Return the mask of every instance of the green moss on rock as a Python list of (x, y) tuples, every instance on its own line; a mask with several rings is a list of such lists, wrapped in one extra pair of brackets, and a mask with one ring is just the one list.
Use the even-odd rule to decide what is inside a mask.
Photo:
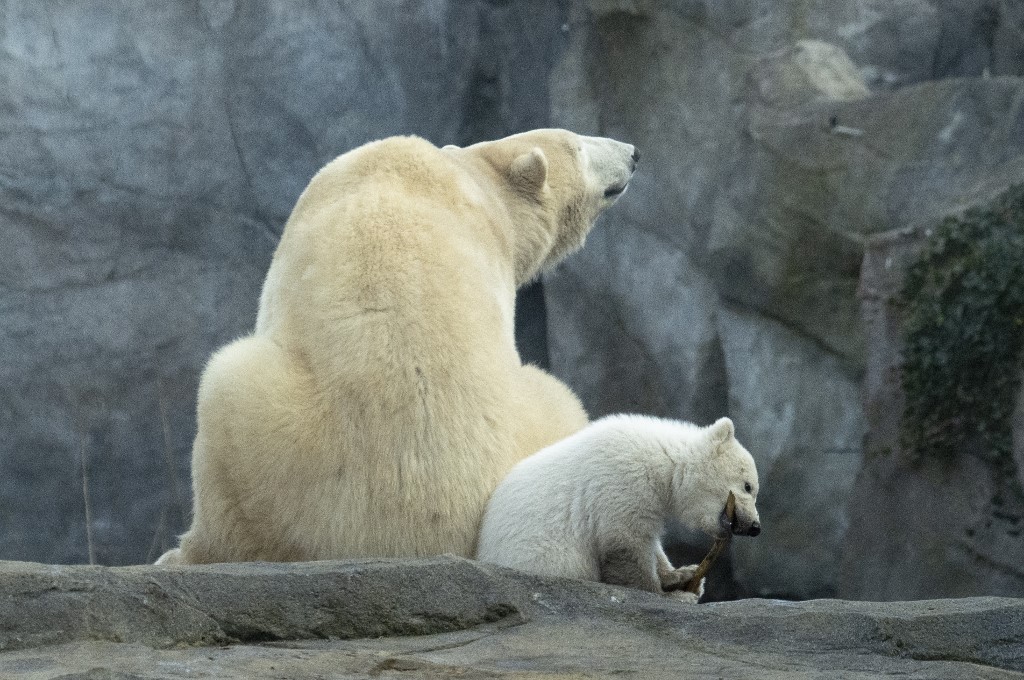
[(1024, 185), (1015, 186), (998, 197), (989, 207), (971, 209), (961, 216), (946, 218), (929, 236), (917, 260), (909, 267), (900, 300), (906, 322), (902, 382), (906, 397), (902, 437), (903, 449), (917, 455), (952, 456), (965, 449), (1008, 461), (1012, 446), (1011, 419), (1019, 386), (1024, 342)]

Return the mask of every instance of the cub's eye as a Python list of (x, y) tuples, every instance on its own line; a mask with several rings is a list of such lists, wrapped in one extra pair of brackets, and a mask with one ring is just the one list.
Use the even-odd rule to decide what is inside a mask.
[(747, 482), (749, 483), (745, 483), (744, 488), (745, 492), (750, 493), (751, 493), (752, 489), (751, 483)]

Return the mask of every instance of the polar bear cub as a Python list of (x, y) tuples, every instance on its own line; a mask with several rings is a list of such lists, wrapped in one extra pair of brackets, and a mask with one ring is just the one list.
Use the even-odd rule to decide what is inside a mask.
[[(673, 568), (660, 544), (666, 521), (672, 516), (686, 526), (717, 536), (726, 531), (755, 537), (761, 530), (755, 505), (759, 479), (753, 457), (735, 438), (733, 422), (724, 417), (705, 429), (689, 423), (636, 415), (617, 415), (600, 419), (573, 435), (542, 450), (517, 464), (494, 491), (484, 515), (476, 558), (483, 561), (544, 575), (606, 582), (659, 593), (690, 580), (697, 565)], [(736, 499), (735, 522), (730, 522), (724, 508), (731, 491)], [(667, 594), (683, 601), (696, 602), (703, 590), (696, 595), (678, 590)]]

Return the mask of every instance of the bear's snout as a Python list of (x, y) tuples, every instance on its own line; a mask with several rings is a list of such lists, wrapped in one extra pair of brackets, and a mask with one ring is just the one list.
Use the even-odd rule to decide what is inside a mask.
[(748, 516), (744, 516), (737, 511), (736, 520), (731, 527), (733, 535), (740, 535), (744, 536), (755, 537), (759, 535), (761, 531), (761, 527), (758, 519), (753, 519)]
[(581, 137), (581, 144), (586, 160), (586, 172), (591, 176), (590, 183), (602, 189), (604, 198), (613, 201), (624, 193), (636, 169), (640, 155), (635, 146), (607, 138), (593, 137)]

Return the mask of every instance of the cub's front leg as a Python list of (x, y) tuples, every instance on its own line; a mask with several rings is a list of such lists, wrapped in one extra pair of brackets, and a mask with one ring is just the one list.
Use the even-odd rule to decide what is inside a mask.
[(695, 564), (674, 568), (666, 555), (662, 546), (659, 541), (656, 551), (657, 573), (661, 589), (666, 596), (681, 602), (696, 604), (704, 593), (705, 579), (701, 579), (697, 594), (683, 590), (683, 586), (693, 577), (699, 565)]
[(608, 584), (624, 586), (655, 593), (662, 593), (655, 555), (650, 545), (625, 541), (608, 543), (601, 548), (599, 558), (600, 581)]

